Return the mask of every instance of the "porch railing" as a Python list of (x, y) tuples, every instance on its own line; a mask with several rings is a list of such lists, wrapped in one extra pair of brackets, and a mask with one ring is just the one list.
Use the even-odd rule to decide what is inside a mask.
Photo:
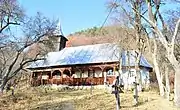
[(60, 85), (58, 84), (70, 85), (74, 86), (87, 85), (92, 85), (90, 84), (95, 85), (103, 85), (104, 83), (104, 79), (103, 77), (95, 78), (61, 78), (63, 77), (56, 79), (55, 78), (44, 80), (40, 79), (42, 80), (40, 80), (36, 78), (32, 78), (31, 82), (32, 86), (37, 86), (45, 84), (55, 84)]
[[(68, 85), (76, 86), (85, 85), (92, 85), (90, 84), (95, 85), (103, 85), (104, 83), (104, 77), (100, 77), (88, 78), (90, 77), (84, 78), (68, 78), (70, 77), (64, 78), (60, 77), (56, 78), (54, 76), (53, 78), (45, 80), (36, 78), (32, 78), (31, 82), (32, 86), (37, 86), (45, 84), (54, 84), (61, 85), (59, 84)], [(114, 76), (108, 76), (107, 79), (108, 84), (112, 84), (115, 78)]]

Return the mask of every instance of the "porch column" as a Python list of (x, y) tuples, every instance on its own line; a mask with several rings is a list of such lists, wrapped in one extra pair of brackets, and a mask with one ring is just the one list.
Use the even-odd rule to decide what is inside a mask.
[(83, 70), (80, 70), (80, 82), (77, 83), (81, 85), (82, 85), (83, 80), (82, 77)]
[(53, 83), (53, 75), (52, 77), (53, 70), (51, 70), (50, 76), (49, 80), (50, 79), (51, 86)]
[(104, 85), (107, 85), (107, 74), (104, 68), (102, 72), (103, 72), (104, 81)]
[(43, 83), (42, 76), (42, 70), (40, 73), (40, 85), (44, 84)]
[(114, 64), (113, 67), (113, 72), (116, 77), (117, 75), (116, 74), (116, 70)]
[(29, 80), (31, 85), (34, 86), (33, 81), (34, 81), (33, 78), (33, 72), (31, 72), (30, 76), (30, 80)]
[(50, 77), (51, 80), (53, 77), (52, 75), (53, 71), (54, 70), (51, 70)]
[(61, 71), (61, 77), (60, 75), (61, 79), (60, 77), (60, 83), (63, 84), (63, 75), (64, 69), (59, 69), (60, 73)]
[(72, 72), (69, 68), (70, 76), (69, 77), (73, 76), (72, 75)]
[(105, 67), (104, 66), (100, 66), (102, 73), (103, 82), (102, 82), (105, 86), (106, 84), (107, 79), (106, 76), (107, 76), (106, 73), (107, 72), (104, 72)]

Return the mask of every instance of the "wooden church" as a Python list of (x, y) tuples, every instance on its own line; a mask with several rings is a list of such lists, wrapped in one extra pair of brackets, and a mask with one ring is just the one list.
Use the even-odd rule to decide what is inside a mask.
[[(31, 70), (31, 84), (34, 86), (44, 85), (46, 84), (69, 85), (73, 86), (82, 85), (101, 85), (112, 84), (116, 76), (121, 75), (122, 83), (124, 85), (131, 85), (136, 74), (136, 68), (135, 70), (137, 53), (134, 51), (126, 51), (120, 52), (120, 46), (115, 44), (109, 43), (90, 45), (81, 46), (73, 47), (65, 47), (68, 40), (61, 32), (60, 26), (54, 37), (56, 37), (59, 43), (55, 44), (57, 48), (55, 52), (49, 52), (46, 56), (45, 60), (41, 60), (34, 62), (28, 66), (28, 69)], [(138, 66), (140, 71), (139, 72), (141, 76), (141, 81), (144, 85), (149, 81), (149, 74), (152, 70), (152, 66), (148, 62), (143, 55), (140, 58), (140, 62)], [(122, 66), (120, 70), (119, 64), (121, 58)], [(126, 61), (129, 59), (131, 61)]]

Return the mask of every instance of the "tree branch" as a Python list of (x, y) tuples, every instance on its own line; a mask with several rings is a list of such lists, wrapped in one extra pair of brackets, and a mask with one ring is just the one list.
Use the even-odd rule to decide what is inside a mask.
[(8, 16), (6, 25), (2, 26), (4, 24), (1, 24), (0, 34), (1, 32), (2, 34), (2, 31), (10, 25), (12, 24), (15, 25), (21, 25), (19, 23), (15, 22), (10, 22), (10, 16)]
[(174, 50), (175, 40), (178, 33), (178, 32), (180, 25), (180, 19), (179, 19), (176, 24), (175, 30), (173, 35), (171, 43), (172, 49), (171, 51), (173, 52)]
[(129, 20), (131, 25), (134, 27), (134, 26), (132, 22), (132, 18), (127, 12), (125, 8), (120, 4), (119, 3), (120, 8), (124, 11)]
[(4, 77), (8, 77), (10, 72), (11, 72), (12, 69), (19, 57), (20, 53), (21, 52), (18, 52), (15, 58), (10, 65)]
[[(148, 19), (142, 15), (140, 14), (141, 17), (149, 24), (153, 27), (153, 31), (157, 34), (160, 40), (166, 49), (168, 49), (168, 43), (161, 31), (159, 30), (154, 22)], [(137, 10), (132, 7), (132, 9), (136, 11), (137, 13)]]
[(12, 79), (15, 75), (16, 76), (17, 73), (22, 69), (24, 68), (22, 67), (28, 63), (34, 62), (40, 60), (44, 60), (44, 58), (36, 58), (32, 60), (28, 60), (22, 63), (19, 67), (19, 68), (14, 71), (12, 75), (8, 77), (8, 80)]

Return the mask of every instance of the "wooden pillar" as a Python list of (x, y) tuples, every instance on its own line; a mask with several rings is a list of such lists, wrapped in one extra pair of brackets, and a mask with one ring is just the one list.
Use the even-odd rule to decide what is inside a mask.
[(29, 80), (31, 85), (34, 86), (34, 85), (33, 82), (34, 84), (33, 75), (35, 73), (31, 72), (30, 79), (31, 80)]
[(107, 85), (107, 74), (105, 70), (106, 69), (103, 69), (104, 81), (104, 85)]
[(50, 83), (52, 86), (53, 82), (53, 75), (52, 77), (53, 70), (51, 70), (50, 77)]
[(72, 72), (69, 68), (70, 76), (69, 77), (73, 76), (72, 75)]
[(103, 79), (104, 77), (104, 72), (103, 74), (104, 70), (104, 66), (99, 66), (100, 70), (101, 68), (102, 74)]
[(113, 72), (115, 76), (117, 76), (116, 71), (116, 69), (114, 65), (113, 66)]
[(67, 84), (70, 85), (71, 85), (71, 71), (69, 67), (68, 69), (69, 73), (68, 80)]
[(42, 70), (40, 73), (40, 85), (44, 84), (43, 83), (42, 76)]
[(105, 86), (106, 78), (105, 80), (106, 75), (104, 75), (104, 69), (105, 67), (104, 66), (100, 66), (102, 73), (103, 82), (99, 84), (104, 84)]
[(82, 76), (84, 72), (84, 70), (86, 69), (82, 68), (80, 70), (80, 85), (84, 84), (83, 83), (83, 79)]
[(51, 70), (50, 77), (51, 80), (53, 77), (52, 75), (53, 71), (54, 70)]
[(64, 84), (63, 77), (63, 75), (64, 69), (59, 69), (59, 70), (61, 73), (61, 79), (60, 77), (61, 81), (60, 80), (61, 84)]

